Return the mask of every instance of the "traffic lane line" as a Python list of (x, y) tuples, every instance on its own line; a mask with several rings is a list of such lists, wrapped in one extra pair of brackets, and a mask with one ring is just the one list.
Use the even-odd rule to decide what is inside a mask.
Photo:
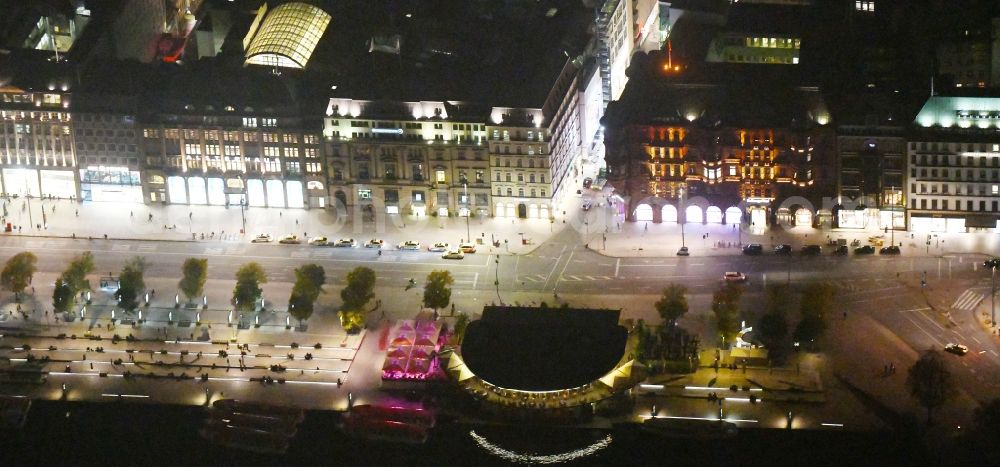
[(900, 313), (903, 317), (909, 321), (918, 329), (930, 338), (932, 342), (943, 347), (943, 343), (937, 340), (935, 336), (926, 330), (921, 326), (913, 319), (905, 313)]

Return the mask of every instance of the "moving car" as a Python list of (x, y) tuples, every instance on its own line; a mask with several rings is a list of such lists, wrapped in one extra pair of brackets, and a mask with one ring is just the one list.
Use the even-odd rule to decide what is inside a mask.
[(329, 244), (327, 237), (323, 236), (317, 236), (308, 240), (307, 244), (318, 246), (325, 246)]
[(763, 248), (761, 244), (753, 243), (754, 244), (749, 244), (743, 247), (743, 254), (748, 255), (759, 255), (763, 253)]
[(775, 254), (780, 255), (790, 255), (792, 251), (791, 245), (785, 244), (779, 244), (774, 249)]
[(592, 208), (593, 204), (592, 201), (588, 201), (590, 200), (586, 201), (582, 204), (582, 210), (584, 211), (588, 211)]
[(343, 247), (352, 248), (356, 246), (356, 241), (352, 238), (342, 238), (338, 239), (334, 246), (339, 247)]
[(450, 244), (443, 242), (437, 242), (432, 245), (428, 246), (428, 250), (432, 252), (444, 252), (449, 250)]
[(839, 245), (834, 249), (832, 254), (835, 255), (840, 256), (844, 256), (848, 255), (849, 251), (849, 249), (847, 245)]
[(879, 255), (900, 255), (900, 247), (893, 245), (891, 246), (882, 247), (879, 251)]
[(290, 234), (281, 237), (278, 241), (278, 243), (283, 244), (300, 244), (301, 241), (296, 235)]
[(403, 250), (419, 250), (421, 246), (420, 242), (416, 241), (408, 240), (398, 244), (398, 249)]
[(875, 248), (870, 245), (865, 245), (854, 249), (854, 253), (857, 255), (870, 255), (875, 253)]
[(374, 239), (370, 239), (365, 245), (365, 248), (375, 248), (380, 249), (384, 246), (384, 241), (382, 239), (372, 238)]
[(451, 249), (442, 254), (442, 259), (463, 259), (465, 254), (459, 249)]
[(679, 256), (689, 256), (689, 251), (688, 247), (684, 246), (677, 251), (676, 255)]
[(944, 348), (945, 351), (958, 355), (965, 355), (968, 351), (968, 347), (964, 345), (960, 344), (952, 343), (948, 343)]
[(461, 243), (459, 246), (459, 250), (463, 252), (464, 253), (476, 253), (476, 249), (475, 244), (471, 243)]
[(984, 260), (983, 267), (986, 268), (991, 269), (996, 268), (1000, 268), (1000, 258), (991, 258), (985, 261)]
[(269, 234), (263, 233), (258, 235), (250, 241), (253, 243), (267, 243), (272, 241), (272, 236)]
[(805, 256), (813, 256), (820, 255), (823, 249), (818, 245), (812, 244), (814, 245), (807, 245), (801, 248), (801, 254)]
[(746, 275), (740, 272), (725, 272), (723, 277), (724, 281), (729, 282), (733, 282), (742, 283), (747, 281)]

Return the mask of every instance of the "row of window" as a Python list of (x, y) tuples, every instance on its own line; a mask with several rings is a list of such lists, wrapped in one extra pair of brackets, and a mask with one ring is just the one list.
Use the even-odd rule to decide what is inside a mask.
[[(509, 197), (514, 196), (513, 193), (514, 193), (513, 188), (509, 187), (505, 188), (497, 187), (496, 192), (496, 196), (505, 196)], [(546, 190), (541, 188), (540, 193), (535, 188), (531, 188), (528, 192), (530, 197), (546, 197)], [(526, 196), (525, 188), (517, 188), (517, 196), (522, 198)]]
[[(385, 189), (383, 192), (383, 199), (386, 204), (394, 204), (399, 202), (399, 191), (394, 189)], [(489, 204), (488, 194), (482, 193), (474, 193), (475, 205), (484, 206)], [(411, 203), (424, 203), (426, 199), (424, 191), (413, 191), (411, 194)], [(437, 205), (447, 205), (449, 201), (449, 192), (440, 190), (437, 194)], [(358, 189), (357, 195), (360, 200), (372, 200), (373, 190), (367, 189)], [(467, 204), (471, 200), (465, 193), (458, 193), (458, 204)]]
[(988, 202), (984, 200), (977, 201), (969, 200), (964, 200), (934, 199), (910, 199), (910, 209), (918, 209), (944, 210), (974, 212), (987, 212), (989, 207), (989, 212), (1000, 212), (998, 209), (1000, 202), (996, 201)]
[[(514, 167), (519, 168), (536, 168), (535, 159), (527, 159), (527, 164), (526, 166), (523, 159), (515, 159), (515, 163)], [(511, 158), (495, 158), (495, 167), (511, 167)], [(538, 160), (538, 168), (545, 168), (545, 160)]]
[(996, 170), (989, 171), (985, 169), (956, 169), (952, 170), (946, 169), (937, 170), (939, 169), (911, 168), (910, 177), (918, 178), (918, 172), (920, 178), (927, 178), (936, 179), (938, 178), (956, 181), (1000, 181), (1000, 171)]
[(909, 142), (909, 149), (923, 151), (948, 151), (952, 152), (956, 151), (975, 152), (1000, 152), (1000, 144), (982, 143), (949, 143), (927, 142)]
[(910, 159), (911, 164), (916, 165), (941, 165), (961, 167), (985, 167), (989, 166), (996, 167), (1000, 167), (1000, 157), (974, 156), (940, 155), (925, 155), (911, 154)]
[[(977, 196), (987, 196), (988, 194), (994, 196), (1000, 195), (1000, 185), (993, 184), (988, 189), (986, 184), (954, 184), (954, 195)], [(936, 194), (950, 194), (952, 184), (948, 183), (911, 183), (910, 189), (911, 193), (918, 194), (923, 194), (927, 193)]]
[[(495, 181), (499, 182), (504, 181), (508, 182), (512, 182), (512, 173), (507, 171), (504, 175), (503, 180), (501, 180), (501, 173), (497, 172), (496, 174)], [(516, 173), (516, 181), (522, 184), (525, 180), (525, 175), (522, 173)], [(536, 174), (530, 173), (528, 176), (528, 183), (536, 183)], [(546, 178), (545, 174), (538, 174), (539, 176), (537, 179), (539, 183), (546, 183)]]

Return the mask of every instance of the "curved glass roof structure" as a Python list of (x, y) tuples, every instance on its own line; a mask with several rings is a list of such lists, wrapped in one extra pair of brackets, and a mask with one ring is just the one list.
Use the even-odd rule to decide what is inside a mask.
[(246, 64), (253, 64), (293, 68), (304, 68), (330, 21), (331, 17), (320, 8), (303, 3), (293, 2), (277, 6), (266, 15), (263, 22), (252, 39), (246, 51)]

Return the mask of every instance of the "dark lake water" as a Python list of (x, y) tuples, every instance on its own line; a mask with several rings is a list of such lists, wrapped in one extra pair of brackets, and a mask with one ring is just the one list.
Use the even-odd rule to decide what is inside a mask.
[(426, 445), (413, 446), (361, 441), (344, 436), (336, 427), (339, 415), (332, 412), (309, 412), (285, 455), (258, 454), (217, 446), (197, 436), (206, 415), (203, 408), (116, 403), (73, 403), (40, 401), (34, 404), (23, 431), (0, 433), (0, 465), (141, 465), (145, 466), (236, 465), (297, 465), (428, 466), (551, 465), (640, 466), (713, 465), (739, 466), (760, 465), (859, 466), (928, 465), (915, 443), (888, 433), (860, 433), (771, 430), (745, 430), (733, 439), (722, 441), (698, 441), (662, 438), (627, 428), (605, 431), (539, 426), (473, 426), (454, 423), (439, 425)]

